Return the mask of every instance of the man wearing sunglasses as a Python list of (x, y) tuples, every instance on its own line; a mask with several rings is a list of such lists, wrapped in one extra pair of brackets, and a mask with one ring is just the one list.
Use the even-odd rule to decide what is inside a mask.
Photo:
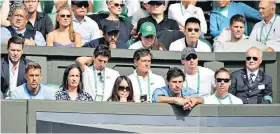
[(5, 27), (1, 27), (1, 36), (0, 43), (6, 45), (8, 44), (8, 40), (12, 37), (14, 37), (18, 36), (24, 38), (24, 45), (28, 45), (35, 46), (33, 45), (41, 46), (45, 46), (46, 44), (45, 40), (42, 34), (38, 31), (33, 30), (29, 29), (26, 27), (28, 20), (28, 11), (23, 7), (17, 7), (13, 10), (12, 15), (10, 21), (11, 22), (11, 26)]
[(215, 80), (216, 86), (215, 90), (216, 92), (212, 95), (205, 98), (204, 99), (204, 104), (243, 104), (242, 100), (235, 96), (229, 93), (228, 92), (230, 85), (231, 85), (230, 74), (228, 70), (224, 68), (221, 68), (215, 72)]
[(37, 9), (40, 3), (40, 0), (23, 0), (23, 3), (25, 7), (28, 11), (29, 15), (29, 20), (26, 27), (29, 29), (33, 29), (33, 30), (41, 32), (45, 39), (46, 39), (48, 33), (52, 32), (53, 30), (53, 26), (52, 22), (50, 18), (46, 13), (38, 12)]
[(196, 52), (194, 48), (192, 48), (186, 47), (181, 53), (181, 62), (185, 67), (185, 75), (186, 75), (184, 83), (184, 87), (187, 88), (191, 88), (201, 97), (205, 97), (210, 95), (213, 93), (215, 86), (214, 77), (214, 73), (213, 71), (209, 69), (204, 67), (198, 66), (198, 57)]
[(72, 6), (71, 7), (74, 13), (73, 21), (74, 31), (78, 33), (82, 36), (82, 43), (83, 45), (88, 42), (95, 39), (100, 38), (100, 33), (99, 28), (96, 22), (88, 17), (86, 15), (88, 11), (87, 10), (88, 6), (89, 8), (89, 4), (88, 0), (72, 0), (71, 2)]
[[(273, 51), (273, 49), (269, 47), (254, 40), (248, 39), (248, 38), (244, 33), (245, 28), (246, 20), (244, 16), (239, 14), (235, 14), (230, 20), (230, 24), (229, 31), (231, 31), (227, 34), (223, 34), (226, 33), (228, 33), (223, 31), (218, 38), (214, 39), (216, 40), (213, 46), (214, 46), (214, 52), (246, 52), (251, 46), (257, 47), (263, 51), (269, 52)], [(222, 39), (228, 38), (226, 37), (229, 37), (229, 40), (224, 42), (220, 41), (220, 37)]]
[(255, 47), (251, 47), (246, 53), (246, 68), (236, 71), (231, 74), (231, 84), (229, 92), (234, 95), (238, 97), (242, 100), (244, 104), (258, 104), (262, 103), (267, 104), (271, 104), (272, 102), (272, 78), (264, 73), (264, 72), (259, 69), (260, 65), (262, 62), (262, 51)]
[(152, 103), (165, 103), (174, 104), (178, 105), (183, 106), (183, 110), (187, 110), (192, 108), (195, 104), (202, 103), (203, 103), (203, 101), (200, 97), (196, 97), (198, 96), (194, 90), (190, 88), (183, 88), (183, 84), (185, 80), (185, 76), (183, 71), (180, 69), (176, 67), (172, 68), (170, 68), (167, 73), (167, 78), (168, 86), (157, 88), (153, 93)]
[(198, 52), (211, 52), (211, 49), (209, 45), (199, 40), (199, 37), (201, 33), (200, 24), (200, 20), (194, 17), (189, 17), (185, 22), (185, 27), (184, 34), (185, 32), (185, 37), (177, 40), (171, 43), (169, 49), (169, 51), (182, 51), (184, 48), (189, 47), (193, 48)]
[(107, 25), (104, 29), (104, 37), (99, 38), (86, 43), (85, 44), (83, 47), (88, 47), (95, 48), (100, 45), (102, 44), (114, 49), (117, 48), (122, 49), (126, 49), (128, 48), (126, 44), (118, 40), (120, 28), (115, 24), (113, 23), (115, 22), (110, 22), (113, 24)]

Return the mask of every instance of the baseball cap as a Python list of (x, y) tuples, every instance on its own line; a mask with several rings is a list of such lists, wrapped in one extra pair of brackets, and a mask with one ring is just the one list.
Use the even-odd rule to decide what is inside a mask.
[(143, 0), (143, 3), (149, 3), (150, 0)]
[(194, 54), (197, 55), (197, 54), (194, 48), (190, 47), (187, 47), (183, 49), (181, 53), (181, 60), (185, 60), (190, 54)]
[(112, 32), (115, 31), (119, 31), (120, 29), (118, 25), (115, 23), (113, 22), (107, 25), (105, 25), (104, 30), (106, 33)]
[(147, 3), (149, 4), (156, 3), (160, 4), (165, 5), (165, 1), (163, 0), (151, 0)]
[(149, 22), (146, 22), (142, 24), (139, 31), (142, 35), (146, 37), (147, 36), (151, 35), (156, 36), (156, 29), (153, 23)]
[(71, 4), (74, 5), (78, 5), (76, 6), (81, 5), (88, 5), (88, 3), (89, 5), (88, 0), (71, 0)]

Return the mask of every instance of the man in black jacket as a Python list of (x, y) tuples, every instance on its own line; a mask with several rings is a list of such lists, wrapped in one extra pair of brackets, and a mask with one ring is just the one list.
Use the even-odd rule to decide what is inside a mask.
[(1, 60), (1, 90), (4, 96), (9, 96), (12, 90), (26, 82), (25, 77), (24, 79), (25, 69), (25, 65), (31, 61), (22, 57), (24, 44), (24, 39), (20, 37), (13, 37), (9, 39), (7, 49), (8, 47), (8, 56), (3, 56)]
[(246, 51), (246, 68), (236, 71), (231, 74), (231, 85), (229, 91), (232, 94), (242, 99), (244, 105), (245, 104), (261, 104), (259, 103), (271, 104), (272, 102), (272, 78), (260, 70), (259, 67), (262, 61), (262, 51), (255, 47), (253, 47)]

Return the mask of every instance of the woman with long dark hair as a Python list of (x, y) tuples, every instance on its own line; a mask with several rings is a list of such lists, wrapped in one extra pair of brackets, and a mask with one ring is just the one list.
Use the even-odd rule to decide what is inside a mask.
[(109, 101), (114, 102), (134, 102), (133, 91), (133, 89), (131, 81), (127, 76), (118, 76), (114, 84), (111, 97), (107, 100)]
[(87, 93), (83, 91), (82, 72), (79, 66), (75, 64), (71, 64), (73, 65), (68, 66), (65, 71), (63, 77), (63, 81), (61, 86), (60, 86), (62, 89), (62, 91), (57, 92), (55, 96), (56, 98), (56, 100), (67, 100), (86, 101), (93, 101), (92, 96)]
[(49, 33), (47, 37), (47, 46), (62, 47), (81, 47), (82, 45), (82, 38), (80, 34), (75, 32), (74, 31), (72, 20), (73, 20), (73, 13), (71, 9), (67, 6), (64, 6), (60, 8), (57, 11), (56, 22), (54, 31)]

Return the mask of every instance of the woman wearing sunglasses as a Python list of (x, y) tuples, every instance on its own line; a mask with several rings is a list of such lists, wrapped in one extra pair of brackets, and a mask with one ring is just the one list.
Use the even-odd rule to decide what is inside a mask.
[(83, 90), (82, 74), (80, 67), (75, 64), (71, 64), (73, 65), (68, 66), (65, 71), (63, 77), (63, 81), (61, 86), (62, 90), (62, 91), (57, 92), (55, 96), (56, 98), (56, 100), (65, 100), (84, 101), (93, 101), (92, 96), (85, 92)]
[(55, 30), (47, 35), (47, 46), (62, 47), (81, 47), (82, 43), (82, 39), (80, 34), (75, 32), (74, 32), (72, 20), (73, 18), (73, 14), (70, 8), (66, 6), (62, 6), (57, 12)]
[(153, 50), (166, 50), (166, 49), (163, 44), (160, 43), (157, 38), (156, 33), (156, 29), (153, 23), (149, 22), (146, 22), (142, 24), (139, 31), (139, 36), (137, 40), (140, 40), (132, 44), (129, 48), (130, 49), (138, 49), (143, 48)]
[(134, 102), (133, 93), (133, 89), (131, 81), (127, 76), (118, 76), (114, 84), (111, 97), (107, 100), (109, 101), (114, 102)]

